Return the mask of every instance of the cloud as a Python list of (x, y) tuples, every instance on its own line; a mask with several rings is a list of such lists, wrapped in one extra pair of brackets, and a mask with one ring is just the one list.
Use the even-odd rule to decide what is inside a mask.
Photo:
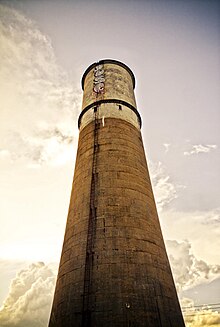
[(168, 253), (177, 289), (180, 291), (199, 284), (220, 274), (220, 265), (211, 265), (204, 261), (196, 258), (192, 251), (192, 247), (189, 241), (178, 242), (175, 240), (167, 240), (166, 243)]
[[(74, 133), (74, 129), (68, 128), (68, 124), (62, 126), (58, 123), (54, 125), (49, 125), (44, 122), (33, 131), (27, 135), (15, 132), (11, 132), (9, 137), (10, 143), (10, 158), (12, 162), (18, 160), (27, 160), (29, 167), (37, 167), (43, 164), (58, 165), (65, 164), (69, 160), (74, 161), (74, 151), (76, 147), (77, 133)], [(9, 156), (7, 152), (2, 154)], [(16, 139), (16, 142), (14, 143), (13, 139)]]
[(14, 326), (19, 327), (35, 327), (46, 326), (48, 321), (54, 289), (55, 283), (55, 275), (52, 269), (48, 266), (41, 262), (40, 262), (29, 265), (31, 266), (18, 272), (16, 277), (12, 280), (8, 296), (5, 300), (3, 305), (0, 310), (0, 326), (5, 327), (10, 327)]
[(201, 258), (205, 261), (214, 264), (219, 262), (220, 232), (219, 226), (220, 216), (220, 208), (216, 208), (212, 210), (202, 211), (185, 211), (187, 212), (172, 210), (168, 209), (163, 211), (160, 216), (161, 220), (161, 224), (163, 232), (165, 239), (171, 239), (182, 240), (187, 239), (193, 247), (193, 251), (195, 252), (196, 256)]
[(26, 263), (28, 262), (21, 261), (0, 259), (0, 308), (3, 301), (8, 293), (10, 283), (13, 277), (14, 278), (16, 275), (17, 271), (21, 269), (28, 264)]
[(216, 149), (217, 147), (217, 145), (203, 145), (199, 144), (201, 145), (192, 145), (192, 150), (188, 151), (185, 151), (184, 154), (186, 156), (188, 156), (200, 153), (208, 153), (212, 150)]
[(149, 168), (152, 181), (153, 188), (158, 211), (162, 211), (164, 208), (168, 206), (170, 202), (171, 202), (178, 197), (177, 189), (181, 188), (185, 188), (184, 187), (183, 185), (177, 185), (172, 183), (169, 174), (168, 176), (161, 162), (158, 162), (157, 164), (150, 162), (149, 164)]
[(168, 152), (171, 145), (172, 144), (166, 143), (163, 144), (163, 145), (165, 148), (165, 153), (167, 153)]
[(23, 160), (27, 163), (33, 163), (42, 164), (59, 162), (59, 157), (68, 158), (68, 152), (71, 151), (71, 144), (76, 139), (77, 131), (77, 117), (79, 113), (81, 93), (74, 85), (67, 75), (57, 63), (56, 59), (50, 39), (41, 32), (35, 23), (16, 10), (0, 4), (0, 39), (1, 43), (0, 62), (1, 66), (0, 75), (1, 96), (0, 101), (1, 112), (0, 145), (0, 158), (9, 159), (13, 162), (19, 160)]
[(202, 214), (203, 213), (198, 213), (196, 217), (196, 219), (200, 221), (202, 225), (212, 225), (216, 227), (219, 227), (220, 219), (220, 208), (216, 208), (212, 210)]
[[(206, 282), (192, 287), (180, 293), (180, 297), (186, 298), (185, 297), (192, 299), (195, 302), (197, 306), (202, 307), (204, 308), (204, 304), (214, 304), (218, 303), (217, 307), (220, 307), (219, 298), (220, 280), (220, 276), (218, 273), (217, 277), (213, 280), (209, 280)], [(216, 305), (212, 305), (212, 309), (213, 308), (217, 309)]]
[[(190, 298), (185, 297), (181, 298), (184, 294), (183, 290), (187, 289), (196, 285), (202, 286), (203, 285), (217, 276), (220, 276), (220, 265), (211, 265), (204, 261), (197, 258), (193, 253), (191, 244), (187, 241), (179, 242), (175, 240), (168, 240), (166, 243), (168, 254), (177, 290), (180, 296), (180, 300), (185, 322), (187, 327), (216, 327), (220, 322), (220, 315), (218, 311), (218, 307), (214, 305), (195, 305), (194, 301)], [(195, 297), (199, 302), (200, 295), (198, 292)], [(209, 298), (208, 293), (206, 298)]]

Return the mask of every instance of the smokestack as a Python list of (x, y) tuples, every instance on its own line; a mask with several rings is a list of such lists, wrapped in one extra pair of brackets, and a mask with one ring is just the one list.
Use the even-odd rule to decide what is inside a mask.
[(49, 327), (125, 327), (129, 326), (168, 327), (185, 327), (163, 239), (147, 166), (141, 134), (141, 118), (137, 108), (134, 94), (135, 80), (133, 73), (126, 65), (118, 61), (106, 59), (90, 65), (82, 77), (83, 98), (82, 111), (79, 117), (79, 141), (68, 217)]

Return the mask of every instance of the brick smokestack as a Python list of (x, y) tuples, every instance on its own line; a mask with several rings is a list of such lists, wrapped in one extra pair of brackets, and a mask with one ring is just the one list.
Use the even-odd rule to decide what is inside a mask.
[(125, 327), (129, 326), (168, 327), (185, 327), (162, 235), (153, 194), (140, 130), (141, 126), (141, 118), (137, 110), (134, 93), (135, 79), (131, 70), (123, 63), (113, 60), (102, 60), (88, 67), (82, 78), (83, 98), (82, 111), (79, 117), (79, 141), (68, 217), (49, 327)]

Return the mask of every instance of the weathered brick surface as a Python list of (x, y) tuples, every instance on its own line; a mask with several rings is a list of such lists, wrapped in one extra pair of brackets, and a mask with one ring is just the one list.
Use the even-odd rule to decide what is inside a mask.
[(93, 82), (94, 76), (93, 69), (89, 71), (85, 79), (84, 91), (83, 98), (83, 103), (82, 107), (83, 109), (87, 106), (96, 101), (104, 99), (119, 99), (127, 102), (136, 107), (136, 103), (133, 90), (133, 85), (131, 77), (127, 70), (117, 65), (110, 63), (104, 65), (105, 75), (105, 92), (100, 94), (93, 93)]
[[(87, 326), (108, 327), (126, 326), (171, 327), (180, 327), (184, 325), (168, 260), (165, 249), (152, 190), (140, 131), (130, 123), (120, 119), (106, 118), (104, 127), (100, 120), (96, 128), (98, 147), (94, 154), (94, 136), (95, 122), (90, 123), (80, 132), (78, 149), (71, 197), (63, 248), (50, 323), (49, 327), (76, 327), (83, 326), (83, 316), (88, 309), (90, 320), (87, 320)], [(91, 213), (91, 206), (95, 207), (95, 215), (92, 232), (88, 230)], [(91, 191), (92, 175), (95, 171), (95, 176), (93, 182), (95, 197), (91, 201)], [(91, 260), (86, 265), (86, 250), (88, 253), (88, 241), (91, 246), (89, 250)], [(90, 270), (89, 284), (86, 280), (85, 268)], [(93, 234), (92, 241), (88, 238)], [(85, 291), (85, 285), (89, 286)]]

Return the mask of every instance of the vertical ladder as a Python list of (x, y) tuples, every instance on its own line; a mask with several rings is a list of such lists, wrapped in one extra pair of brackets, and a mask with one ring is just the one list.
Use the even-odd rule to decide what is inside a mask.
[(94, 136), (93, 149), (92, 170), (92, 174), (90, 194), (90, 211), (89, 216), (87, 238), (86, 252), (85, 269), (84, 278), (83, 301), (82, 324), (83, 327), (87, 327), (91, 326), (91, 297), (90, 299), (92, 288), (92, 274), (94, 254), (94, 250), (96, 231), (96, 196), (97, 174), (97, 165), (98, 143), (98, 131), (99, 127), (98, 116), (98, 107), (94, 107)]

